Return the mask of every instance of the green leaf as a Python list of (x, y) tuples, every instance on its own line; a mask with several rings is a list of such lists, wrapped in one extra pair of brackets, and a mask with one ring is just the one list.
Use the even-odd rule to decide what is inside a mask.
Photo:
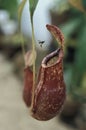
[(84, 27), (83, 25), (82, 30), (80, 30), (80, 35), (78, 36), (77, 45), (77, 49), (75, 57), (74, 73), (73, 77), (73, 81), (77, 82), (76, 83), (76, 86), (79, 87), (81, 87), (83, 77), (86, 71), (86, 56), (85, 58), (86, 52), (86, 24), (84, 25), (83, 23)]
[(26, 2), (26, 0), (22, 0), (22, 1), (19, 6), (18, 11), (18, 16), (19, 26), (19, 30), (20, 28), (21, 22), (21, 18), (23, 9)]
[(31, 20), (32, 22), (32, 18), (36, 7), (38, 2), (38, 0), (29, 0), (29, 6), (30, 10)]
[(85, 10), (86, 10), (86, 0), (82, 0), (83, 5)]
[(8, 11), (9, 12), (11, 17), (14, 17), (16, 13), (17, 7), (18, 9), (18, 0), (0, 0), (0, 9), (2, 9), (3, 11), (3, 9)]
[(82, 0), (68, 0), (71, 5), (83, 12), (85, 12), (85, 10), (83, 6)]
[(70, 20), (64, 24), (60, 26), (63, 31), (64, 35), (65, 35), (65, 39), (68, 39), (71, 35), (77, 28), (80, 24), (81, 20), (80, 18), (75, 18), (77, 19)]
[(71, 85), (72, 83), (71, 84), (72, 80), (71, 82), (72, 78), (72, 74), (73, 68), (72, 70), (72, 65), (70, 66), (71, 65), (67, 65), (67, 68), (64, 72), (64, 78), (65, 80), (67, 93), (71, 93)]

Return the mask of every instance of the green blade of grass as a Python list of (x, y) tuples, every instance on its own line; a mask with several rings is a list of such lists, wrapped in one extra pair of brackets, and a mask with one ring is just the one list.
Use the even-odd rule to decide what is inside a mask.
[(18, 11), (18, 17), (19, 25), (19, 29), (21, 29), (21, 18), (23, 9), (26, 2), (26, 0), (22, 0), (22, 1), (19, 6)]
[(38, 1), (39, 0), (29, 0), (29, 6), (31, 18), (31, 23), (32, 21), (33, 15), (37, 5)]
[(35, 65), (35, 51), (36, 53), (35, 46), (35, 37), (34, 30), (33, 19), (33, 15), (37, 5), (38, 1), (39, 0), (29, 0), (29, 5), (30, 15), (31, 21), (32, 35), (32, 46), (33, 60), (33, 81), (32, 94), (32, 98), (31, 109), (33, 106), (34, 97), (35, 87), (35, 79), (36, 81), (35, 76), (35, 70), (36, 72)]

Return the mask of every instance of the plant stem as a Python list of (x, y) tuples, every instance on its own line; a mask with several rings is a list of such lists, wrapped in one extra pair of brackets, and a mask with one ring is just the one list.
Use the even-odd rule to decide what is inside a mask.
[(35, 39), (34, 30), (33, 21), (31, 22), (32, 30), (32, 45), (33, 57), (33, 81), (32, 94), (32, 101), (31, 104), (32, 102), (31, 107), (32, 109), (33, 105), (34, 98), (35, 86), (35, 69), (36, 71), (35, 66)]
[(33, 18), (33, 14), (29, 8), (30, 14), (31, 25), (32, 31), (32, 45), (33, 59), (33, 81), (32, 92), (32, 96), (31, 105), (31, 109), (33, 106), (34, 99), (35, 89), (35, 71), (36, 73), (35, 64), (35, 36), (34, 31)]
[(22, 40), (21, 44), (23, 57), (24, 57), (25, 53), (24, 42), (24, 38), (22, 33), (21, 32)]
[(24, 58), (25, 54), (24, 42), (24, 38), (22, 32), (20, 31), (21, 42), (21, 46), (22, 52), (24, 62), (25, 64), (25, 62)]

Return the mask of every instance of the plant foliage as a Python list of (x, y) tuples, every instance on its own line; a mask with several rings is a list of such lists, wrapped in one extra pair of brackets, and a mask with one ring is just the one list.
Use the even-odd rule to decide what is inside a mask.
[(29, 5), (31, 17), (31, 22), (32, 20), (32, 18), (37, 5), (38, 1), (39, 0), (29, 0), (29, 4), (31, 5)]
[(21, 18), (23, 9), (26, 2), (26, 0), (22, 0), (22, 1), (19, 6), (18, 11), (18, 17), (19, 23), (19, 27), (20, 29), (21, 22)]
[[(67, 13), (69, 13), (68, 17), (66, 17), (66, 22), (62, 21), (62, 24), (59, 26), (61, 26), (65, 36), (66, 36), (66, 48), (65, 63), (65, 78), (67, 86), (67, 89), (70, 94), (77, 100), (82, 100), (80, 101), (86, 102), (86, 82), (83, 81), (86, 81), (86, 12), (85, 14), (86, 4), (86, 0), (68, 0), (69, 10), (68, 8)], [(65, 14), (67, 12), (64, 10), (63, 14)], [(84, 1), (85, 3), (83, 6)], [(69, 5), (71, 4), (72, 6)]]
[(0, 0), (0, 9), (4, 9), (8, 11), (9, 11), (10, 15), (15, 15), (16, 9), (17, 11), (18, 4), (17, 0)]

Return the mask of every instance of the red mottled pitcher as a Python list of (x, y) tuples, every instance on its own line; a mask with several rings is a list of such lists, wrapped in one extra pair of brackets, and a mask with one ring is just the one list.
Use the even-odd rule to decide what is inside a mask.
[(65, 86), (63, 75), (63, 48), (64, 38), (60, 30), (56, 26), (52, 25), (46, 25), (47, 28), (59, 42), (60, 43), (60, 47), (56, 50), (51, 53), (45, 57), (44, 58), (42, 61), (38, 76), (38, 80), (35, 86), (34, 95), (33, 101), (32, 99), (32, 95), (33, 95), (32, 91), (33, 83), (33, 75), (32, 71), (31, 71), (29, 66), (25, 68), (24, 73), (25, 73), (24, 80), (24, 86), (23, 97), (25, 102), (28, 107), (32, 105), (31, 109), (33, 117), (39, 120), (47, 120), (51, 119), (57, 115), (60, 112), (65, 100), (66, 95), (66, 91)]

